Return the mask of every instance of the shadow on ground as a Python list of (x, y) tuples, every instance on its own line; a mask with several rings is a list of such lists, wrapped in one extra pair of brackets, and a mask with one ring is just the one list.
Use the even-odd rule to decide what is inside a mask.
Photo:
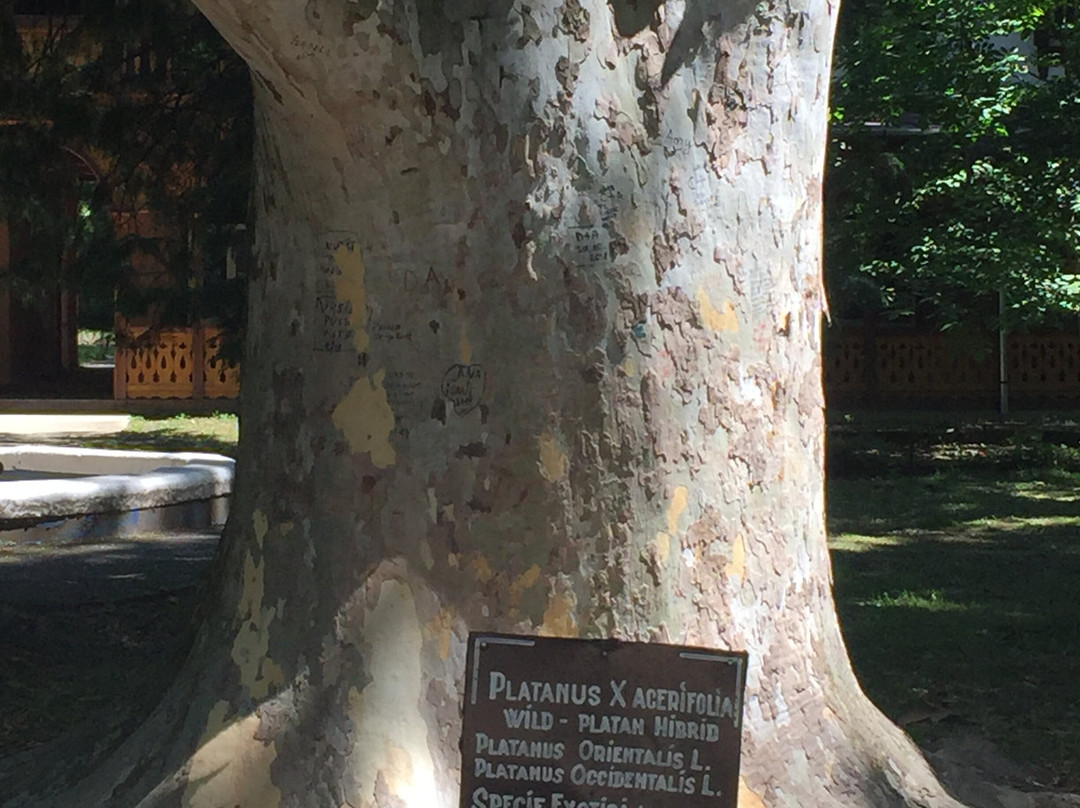
[(0, 795), (0, 802), (11, 794), (4, 794), (4, 775), (19, 759), (11, 757), (94, 725), (97, 737), (123, 737), (153, 709), (190, 649), (206, 587), (206, 575), (218, 541), (215, 533), (182, 533), (142, 536), (101, 545), (54, 548), (9, 547), (0, 549), (0, 653), (4, 674), (0, 690), (0, 760)]
[[(857, 531), (880, 539), (846, 536), (834, 538), (832, 553), (837, 604), (855, 668), (869, 696), (925, 746), (957, 730), (979, 730), (1010, 756), (1040, 764), (1045, 785), (1080, 789), (1080, 604), (1075, 582), (1080, 581), (1080, 507), (1074, 504), (1015, 502), (1001, 497), (994, 512), (1013, 516), (934, 531)], [(1066, 511), (1072, 519), (1057, 524)]]
[[(217, 453), (229, 457), (236, 456), (236, 438), (226, 438), (203, 434), (199, 435), (198, 450), (192, 449), (192, 435), (179, 431), (145, 431), (125, 430), (109, 434), (79, 436), (78, 444), (84, 448), (136, 450), (171, 452), (188, 452), (193, 451)], [(0, 443), (29, 443), (52, 445), (72, 445), (72, 437), (65, 435), (35, 435), (31, 441), (24, 435), (0, 435)]]

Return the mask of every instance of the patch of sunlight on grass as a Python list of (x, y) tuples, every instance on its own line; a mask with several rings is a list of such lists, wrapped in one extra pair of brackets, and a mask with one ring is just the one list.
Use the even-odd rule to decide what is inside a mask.
[(195, 416), (181, 415), (163, 418), (133, 416), (128, 428), (121, 432), (98, 436), (88, 436), (80, 439), (80, 445), (101, 448), (170, 451), (205, 451), (221, 453), (231, 456), (235, 454), (239, 435), (239, 421), (236, 415), (225, 413), (216, 413), (209, 416)]
[(1056, 527), (1072, 525), (1080, 525), (1080, 515), (1076, 516), (1062, 516), (1040, 517), (1033, 517), (1023, 520), (1026, 524), (1037, 527)]
[(154, 419), (136, 416), (132, 418), (130, 431), (145, 434), (163, 434), (190, 437), (195, 441), (208, 439), (232, 443), (236, 443), (238, 436), (238, 417), (230, 414), (216, 414), (209, 416), (174, 416), (170, 418)]
[(969, 609), (967, 605), (948, 600), (939, 590), (933, 589), (919, 592), (903, 590), (895, 594), (887, 592), (862, 601), (856, 601), (856, 605), (880, 608), (915, 608), (938, 612), (946, 612), (965, 611)]
[(1041, 487), (1037, 488), (1031, 487), (1023, 487), (1017, 486), (1015, 490), (1015, 494), (1026, 499), (1041, 501), (1051, 500), (1057, 502), (1068, 502), (1073, 503), (1080, 502), (1080, 496), (1072, 493), (1067, 494), (1060, 489)]
[(841, 533), (830, 536), (828, 544), (831, 549), (842, 550), (853, 552), (865, 552), (885, 547), (894, 547), (906, 544), (905, 540), (901, 537), (896, 535), (870, 536), (853, 533)]
[(956, 527), (957, 535), (949, 539), (977, 543), (998, 540), (1000, 534), (1008, 532), (1050, 530), (1074, 527), (1080, 527), (1080, 516), (1015, 517), (997, 517), (991, 516), (967, 521)]

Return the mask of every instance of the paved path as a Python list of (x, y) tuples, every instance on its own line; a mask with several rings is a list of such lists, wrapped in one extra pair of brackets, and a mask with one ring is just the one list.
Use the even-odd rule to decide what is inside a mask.
[(38, 414), (0, 412), (0, 433), (11, 436), (66, 435), (95, 435), (110, 434), (128, 429), (132, 416), (126, 414), (66, 414), (62, 413)]
[(67, 604), (112, 601), (186, 588), (199, 582), (206, 572), (215, 552), (219, 536), (218, 532), (171, 532), (131, 536), (100, 543), (69, 546), (7, 546), (0, 549), (0, 603), (58, 603)]

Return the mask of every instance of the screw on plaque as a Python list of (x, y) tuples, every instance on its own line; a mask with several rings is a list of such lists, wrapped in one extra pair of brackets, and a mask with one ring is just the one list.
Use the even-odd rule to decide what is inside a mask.
[(611, 653), (619, 649), (621, 642), (620, 640), (613, 638), (606, 638), (599, 641), (600, 645), (601, 655), (606, 657)]

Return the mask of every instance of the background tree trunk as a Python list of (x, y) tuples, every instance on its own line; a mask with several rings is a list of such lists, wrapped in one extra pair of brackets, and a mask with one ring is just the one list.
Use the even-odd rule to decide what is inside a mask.
[(823, 519), (823, 422), (819, 356), (821, 187), (830, 53), (836, 6), (830, 3), (535, 0), (528, 5), (492, 0), (205, 3), (204, 9), (253, 67), (258, 92), (258, 263), (245, 374), (239, 487), (223, 557), (221, 595), (186, 670), (155, 717), (69, 800), (80, 805), (216, 806), (452, 806), (457, 800), (461, 690), (468, 630), (650, 640), (745, 649), (750, 653), (740, 806), (951, 806), (913, 745), (864, 699), (851, 673), (832, 604)]

